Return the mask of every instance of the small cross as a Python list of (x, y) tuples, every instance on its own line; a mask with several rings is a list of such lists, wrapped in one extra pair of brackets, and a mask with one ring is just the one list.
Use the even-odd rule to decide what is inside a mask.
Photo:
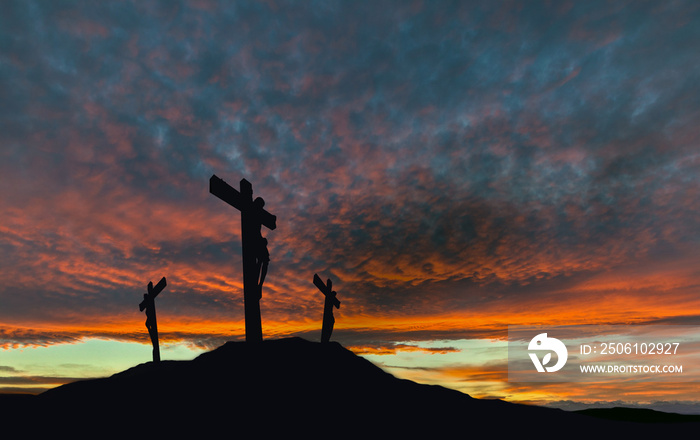
[(149, 332), (149, 333), (153, 347), (153, 362), (160, 362), (160, 358), (157, 323), (156, 317), (155, 300), (156, 296), (166, 287), (166, 279), (164, 276), (154, 288), (152, 281), (147, 285), (148, 293), (144, 294), (144, 299), (139, 305), (140, 312), (145, 310), (147, 318), (145, 324)]
[(340, 305), (340, 301), (336, 298), (337, 293), (332, 290), (332, 283), (329, 278), (326, 285), (316, 273), (313, 280), (314, 285), (324, 294), (325, 298), (321, 342), (325, 343), (329, 342), (333, 329), (335, 320), (333, 314), (333, 308), (334, 306), (339, 309)]

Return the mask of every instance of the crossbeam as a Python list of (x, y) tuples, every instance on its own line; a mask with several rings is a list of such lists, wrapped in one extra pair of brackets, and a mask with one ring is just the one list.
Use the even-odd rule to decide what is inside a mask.
[(167, 278), (163, 277), (161, 279), (156, 286), (153, 286), (152, 282), (149, 282), (148, 289), (148, 293), (154, 298), (167, 286), (166, 279)]
[[(245, 178), (240, 181), (241, 192), (232, 187), (222, 179), (215, 175), (210, 178), (210, 193), (214, 195), (240, 211), (246, 211), (254, 209), (251, 202), (252, 196), (252, 185)], [(276, 216), (271, 214), (264, 209), (255, 210), (256, 217), (261, 224), (271, 230), (276, 229)]]
[(340, 302), (335, 295), (335, 292), (332, 291), (332, 281), (328, 278), (328, 285), (324, 284), (323, 282), (317, 274), (314, 274), (313, 282), (316, 286), (324, 295), (330, 299), (335, 307), (339, 309), (340, 305)]
[[(162, 278), (154, 288), (152, 281), (147, 286), (148, 291), (149, 299), (153, 300), (167, 285), (165, 276)], [(144, 299), (139, 305), (140, 311), (144, 310), (148, 304), (147, 303), (147, 299)]]

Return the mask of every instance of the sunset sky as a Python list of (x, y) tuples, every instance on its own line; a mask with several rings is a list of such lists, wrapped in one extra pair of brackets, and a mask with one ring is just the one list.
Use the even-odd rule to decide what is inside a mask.
[(453, 387), (472, 395), (570, 406), (575, 402), (681, 402), (689, 408), (700, 401), (700, 384), (516, 384), (507, 382), (507, 325), (642, 324), (700, 324), (700, 3), (693, 1), (482, 1), (345, 1), (261, 2), (172, 1), (98, 2), (0, 1), (0, 344), (0, 391), (38, 391), (83, 377), (105, 376), (151, 359), (150, 341), (138, 306), (148, 282), (165, 276), (169, 284), (156, 300), (163, 359), (186, 359), (244, 335), (239, 212), (209, 193), (209, 179), (214, 173), (235, 187), (245, 177), (277, 218), (277, 229), (264, 231), (272, 257), (261, 304), (264, 337), (320, 338), (323, 296), (312, 283), (314, 273), (332, 280), (341, 302), (332, 339), (401, 377)]

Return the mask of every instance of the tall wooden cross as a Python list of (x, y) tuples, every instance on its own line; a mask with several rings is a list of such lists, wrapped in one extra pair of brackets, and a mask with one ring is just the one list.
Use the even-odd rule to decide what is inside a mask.
[(139, 305), (140, 312), (146, 310), (146, 316), (147, 318), (145, 324), (149, 332), (149, 333), (153, 347), (153, 362), (160, 362), (159, 344), (155, 304), (155, 298), (166, 286), (166, 279), (164, 276), (154, 288), (152, 281), (147, 285), (148, 293), (144, 295), (144, 299)]
[(241, 212), (243, 282), (244, 286), (245, 332), (247, 342), (256, 343), (262, 341), (261, 315), (259, 302), (262, 295), (262, 284), (267, 268), (267, 261), (263, 261), (261, 266), (261, 253), (266, 254), (266, 241), (262, 237), (260, 231), (262, 225), (273, 231), (276, 227), (276, 217), (263, 209), (260, 203), (254, 203), (252, 196), (253, 192), (251, 183), (244, 179), (240, 180), (240, 192), (215, 175), (210, 178), (210, 193), (216, 196)]
[(322, 327), (321, 342), (325, 343), (329, 342), (333, 329), (335, 320), (333, 314), (333, 308), (334, 306), (339, 309), (340, 303), (336, 296), (336, 292), (332, 290), (332, 283), (330, 279), (327, 280), (327, 284), (324, 284), (318, 275), (314, 274), (313, 282), (317, 287), (325, 296), (324, 310)]

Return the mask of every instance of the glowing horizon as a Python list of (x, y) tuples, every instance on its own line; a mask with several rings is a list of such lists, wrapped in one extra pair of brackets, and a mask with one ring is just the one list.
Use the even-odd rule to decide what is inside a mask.
[(514, 386), (503, 381), (501, 346), (508, 325), (641, 324), (700, 324), (700, 218), (699, 87), (695, 48), (700, 41), (700, 8), (693, 2), (619, 6), (593, 2), (515, 4), (399, 2), (374, 5), (331, 1), (322, 7), (282, 2), (191, 0), (180, 3), (126, 2), (115, 5), (12, 3), (0, 18), (0, 98), (0, 388), (52, 386), (73, 375), (53, 359), (54, 353), (77, 351), (88, 366), (92, 347), (101, 347), (83, 376), (100, 371), (111, 347), (125, 355), (114, 367), (149, 361), (148, 335), (138, 306), (148, 282), (167, 277), (169, 284), (156, 300), (163, 356), (186, 357), (244, 336), (239, 213), (207, 191), (213, 173), (235, 186), (245, 177), (278, 220), (275, 231), (263, 230), (272, 256), (261, 303), (264, 338), (320, 337), (323, 297), (312, 283), (313, 273), (332, 280), (341, 302), (332, 339), (403, 377), (451, 386), (477, 396), (523, 401), (587, 400), (644, 402), (681, 400), (700, 404), (700, 392), (693, 386), (618, 387)]

